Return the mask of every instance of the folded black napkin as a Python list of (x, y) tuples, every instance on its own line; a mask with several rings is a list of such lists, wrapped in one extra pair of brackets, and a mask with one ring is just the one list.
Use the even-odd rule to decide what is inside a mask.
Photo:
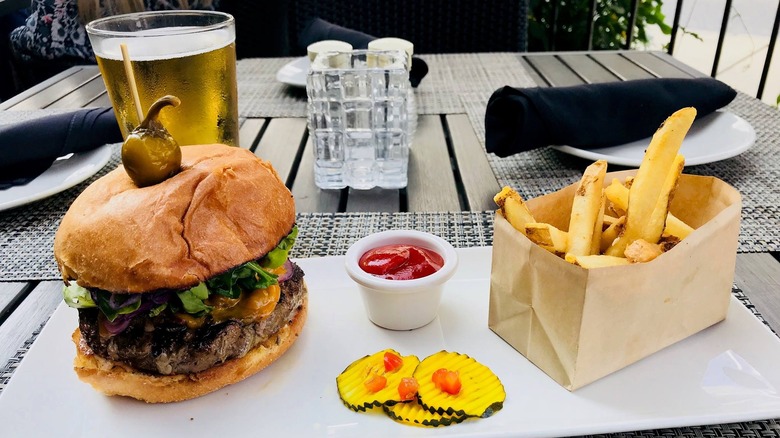
[[(339, 26), (318, 18), (314, 18), (308, 22), (298, 36), (298, 44), (301, 49), (305, 49), (311, 44), (319, 41), (332, 39), (346, 42), (352, 45), (354, 49), (366, 49), (371, 41), (378, 38), (358, 31)], [(412, 57), (412, 65), (410, 69), (410, 82), (412, 86), (416, 88), (428, 72), (428, 64), (423, 60), (416, 57)]]
[(486, 150), (502, 157), (548, 145), (566, 145), (582, 148), (613, 146), (641, 139), (650, 136), (670, 114), (682, 108), (692, 106), (697, 109), (697, 117), (701, 117), (726, 105), (734, 99), (736, 91), (719, 81), (711, 78), (690, 79), (649, 79), (568, 87), (515, 89), (507, 86), (495, 91), (488, 102), (485, 117), (486, 139)]
[(43, 117), (15, 124), (0, 126), (0, 190), (13, 186), (26, 184), (50, 167), (57, 157), (93, 149), (104, 144), (120, 142), (123, 140), (113, 109), (109, 107), (86, 109)]

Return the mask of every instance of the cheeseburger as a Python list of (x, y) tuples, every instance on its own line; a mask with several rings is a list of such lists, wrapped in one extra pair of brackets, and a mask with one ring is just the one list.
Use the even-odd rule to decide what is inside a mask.
[(121, 166), (93, 183), (75, 200), (64, 217), (55, 238), (54, 253), (65, 283), (64, 296), (67, 305), (78, 309), (79, 325), (72, 337), (77, 349), (74, 367), (79, 378), (106, 394), (128, 396), (148, 402), (173, 402), (197, 397), (248, 377), (275, 361), (293, 344), (305, 323), (307, 308), (307, 293), (302, 270), (287, 258), (297, 234), (293, 197), (269, 163), (262, 161), (247, 150), (220, 145), (182, 147), (182, 167), (176, 175), (157, 184), (139, 189)]

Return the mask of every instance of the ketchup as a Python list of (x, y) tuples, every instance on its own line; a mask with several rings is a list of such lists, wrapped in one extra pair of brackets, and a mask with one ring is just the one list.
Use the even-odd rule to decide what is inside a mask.
[(428, 276), (441, 269), (444, 263), (442, 256), (432, 250), (419, 246), (403, 244), (383, 246), (369, 250), (359, 259), (359, 265), (362, 270), (377, 277), (394, 280), (405, 280), (416, 279)]

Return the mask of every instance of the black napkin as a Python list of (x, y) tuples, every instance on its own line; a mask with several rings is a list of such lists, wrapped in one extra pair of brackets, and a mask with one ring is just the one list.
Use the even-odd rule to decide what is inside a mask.
[[(378, 38), (358, 31), (339, 26), (318, 18), (311, 19), (300, 33), (298, 37), (298, 44), (301, 49), (305, 49), (311, 44), (319, 41), (332, 39), (346, 42), (351, 44), (354, 49), (366, 49), (371, 41)], [(412, 64), (410, 70), (410, 82), (412, 86), (416, 88), (428, 72), (428, 64), (423, 60), (416, 57), (412, 57)]]
[(585, 149), (618, 145), (651, 136), (664, 120), (674, 112), (684, 107), (694, 106), (697, 110), (697, 117), (701, 117), (726, 105), (734, 99), (736, 91), (719, 81), (711, 78), (690, 79), (648, 79), (567, 87), (517, 89), (506, 86), (495, 91), (488, 102), (485, 117), (486, 139), (486, 150), (502, 157), (548, 145), (567, 145)]
[(0, 190), (13, 186), (26, 184), (49, 168), (56, 158), (65, 155), (90, 150), (105, 144), (119, 142), (123, 140), (113, 109), (109, 107), (86, 109), (43, 117), (15, 124), (0, 126)]

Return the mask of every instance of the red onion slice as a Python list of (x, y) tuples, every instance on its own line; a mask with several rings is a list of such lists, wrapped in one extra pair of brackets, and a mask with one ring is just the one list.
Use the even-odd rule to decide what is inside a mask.
[(281, 275), (276, 280), (280, 283), (287, 280), (291, 278), (294, 270), (293, 264), (289, 259), (285, 261), (284, 265), (285, 273)]

